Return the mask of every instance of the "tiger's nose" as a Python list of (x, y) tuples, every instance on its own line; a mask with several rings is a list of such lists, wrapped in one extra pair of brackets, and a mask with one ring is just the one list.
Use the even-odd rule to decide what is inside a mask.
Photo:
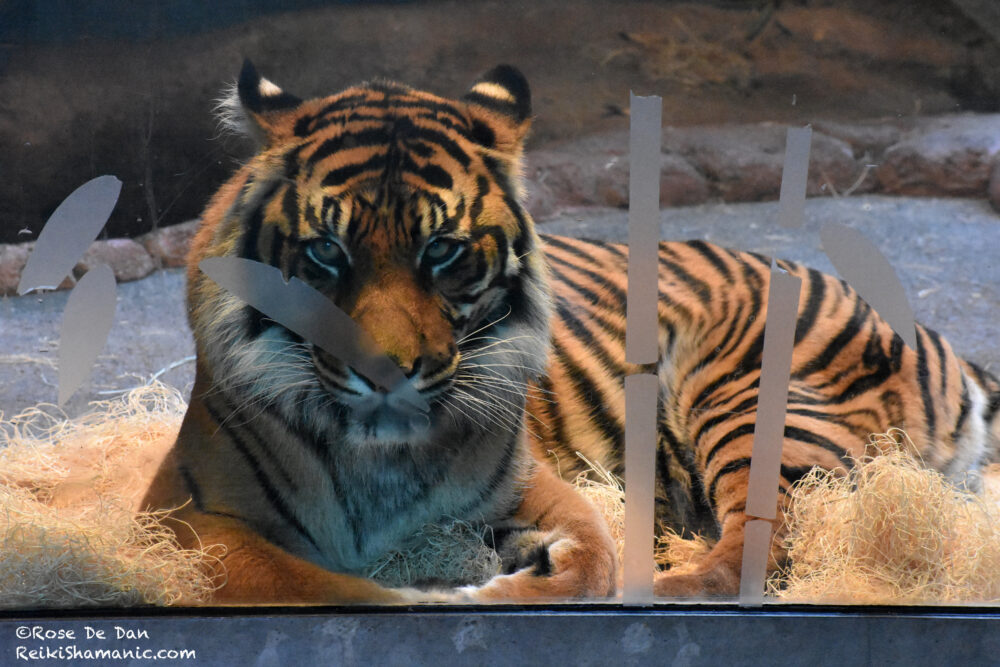
[(418, 356), (409, 361), (401, 360), (393, 354), (387, 354), (400, 368), (408, 379), (413, 380), (423, 377), (432, 378), (446, 372), (454, 364), (457, 354), (457, 346), (450, 344), (437, 353), (429, 353)]

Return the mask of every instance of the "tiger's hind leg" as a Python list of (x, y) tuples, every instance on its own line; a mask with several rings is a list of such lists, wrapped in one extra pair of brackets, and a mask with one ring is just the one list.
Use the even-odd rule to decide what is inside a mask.
[[(741, 412), (703, 411), (698, 422), (692, 425), (692, 431), (701, 435), (692, 448), (701, 483), (693, 489), (704, 502), (706, 513), (714, 516), (718, 538), (708, 553), (693, 563), (658, 574), (654, 586), (655, 595), (673, 597), (729, 597), (739, 595), (745, 525), (751, 518), (746, 513), (749, 476), (756, 409)], [(817, 465), (826, 468), (845, 468), (846, 454), (860, 454), (865, 442), (857, 433), (858, 429), (837, 416), (813, 409), (788, 412), (786, 423), (779, 482), (776, 492), (776, 514), (768, 563), (768, 574), (773, 573), (786, 558), (783, 540), (785, 533), (784, 512), (791, 499), (786, 493), (792, 483)], [(688, 525), (689, 529), (711, 538), (697, 527)], [(735, 400), (741, 403), (746, 399), (738, 395)], [(793, 381), (791, 389), (794, 396), (796, 385)]]
[[(735, 597), (739, 593), (746, 521), (752, 520), (743, 513), (731, 514), (723, 526), (721, 536), (708, 553), (695, 563), (678, 571), (670, 570), (658, 573), (654, 581), (654, 594), (659, 597), (695, 598), (712, 597)], [(778, 534), (772, 533), (772, 543), (767, 569), (769, 574), (775, 570), (784, 558), (785, 552), (781, 545), (783, 532), (780, 528)], [(780, 518), (773, 524), (781, 526)]]
[[(749, 466), (729, 465), (727, 472), (721, 474), (716, 484), (706, 484), (705, 492), (710, 494), (709, 501), (716, 511), (718, 538), (707, 553), (692, 562), (657, 574), (654, 583), (654, 594), (659, 597), (697, 598), (706, 597), (735, 597), (739, 592), (745, 529), (746, 522), (752, 518), (745, 515), (747, 481), (749, 477)], [(773, 542), (767, 571), (773, 571), (783, 557), (779, 540)], [(782, 515), (779, 507), (778, 526)]]

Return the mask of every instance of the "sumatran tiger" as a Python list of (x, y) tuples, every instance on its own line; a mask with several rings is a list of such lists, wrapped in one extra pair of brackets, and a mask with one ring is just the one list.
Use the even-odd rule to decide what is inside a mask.
[[(539, 236), (522, 202), (521, 157), (530, 122), (529, 87), (517, 69), (501, 65), (485, 75), (458, 101), (382, 80), (323, 98), (301, 101), (258, 74), (248, 62), (223, 110), (228, 123), (243, 126), (262, 146), (212, 198), (193, 244), (187, 273), (189, 318), (197, 346), (196, 380), (182, 428), (143, 501), (149, 509), (176, 509), (167, 521), (183, 546), (222, 544), (226, 552), (212, 572), (226, 577), (214, 600), (220, 603), (402, 603), (428, 599), (478, 601), (602, 597), (616, 591), (616, 549), (602, 518), (564, 479), (580, 470), (576, 451), (621, 473), (624, 428), (623, 377), (652, 368), (629, 365), (624, 357), (627, 248), (618, 244)], [(738, 593), (751, 443), (757, 406), (770, 259), (697, 241), (659, 245), (659, 437), (656, 462), (658, 518), (663, 525), (708, 536), (715, 544), (692, 570), (658, 573), (654, 592), (670, 596), (732, 595)], [(957, 477), (998, 456), (1000, 384), (956, 355), (940, 335), (919, 326), (912, 350), (847, 284), (787, 261), (778, 265), (803, 281), (795, 339), (778, 504), (783, 509), (790, 484), (814, 466), (840, 468), (865, 451), (867, 435), (903, 427), (926, 463)], [(218, 286), (198, 269), (203, 258), (242, 257), (276, 267), (321, 292), (372, 337), (430, 407), (421, 419), (399, 407), (400, 386), (387, 390)], [(385, 588), (364, 577), (365, 566), (427, 524), (456, 518), (491, 527), (504, 571), (484, 584), (435, 592)], [(784, 558), (779, 540), (774, 541), (770, 568)]]

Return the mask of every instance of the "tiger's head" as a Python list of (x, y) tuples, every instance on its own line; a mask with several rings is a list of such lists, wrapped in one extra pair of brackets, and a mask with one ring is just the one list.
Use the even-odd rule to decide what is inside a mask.
[[(521, 204), (520, 165), (523, 143), (530, 124), (530, 93), (524, 77), (514, 68), (500, 65), (479, 79), (460, 101), (447, 99), (391, 82), (370, 82), (325, 98), (302, 101), (260, 76), (248, 61), (231, 95), (221, 105), (225, 123), (238, 126), (258, 140), (261, 148), (217, 194), (206, 211), (189, 259), (189, 307), (199, 355), (199, 372), (209, 375), (211, 388), (229, 393), (238, 404), (276, 410), (283, 418), (325, 437), (334, 436), (351, 445), (417, 443), (456, 430), (520, 431), (527, 383), (545, 369), (548, 350), (549, 297), (546, 271), (532, 221)], [(198, 262), (209, 256), (238, 256), (277, 266), (287, 279), (294, 275), (326, 296), (368, 333), (432, 407), (429, 416), (402, 409), (395, 391), (378, 387), (334, 356), (298, 337), (214, 284), (198, 271)]]

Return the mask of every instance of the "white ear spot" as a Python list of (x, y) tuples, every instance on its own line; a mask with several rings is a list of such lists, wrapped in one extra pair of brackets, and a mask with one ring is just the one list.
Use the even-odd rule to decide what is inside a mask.
[(470, 92), (488, 97), (507, 103), (512, 104), (516, 104), (516, 99), (508, 89), (499, 84), (491, 82), (479, 82), (473, 86)]
[(262, 78), (259, 83), (258, 89), (261, 96), (266, 97), (282, 95), (282, 89), (268, 79)]

